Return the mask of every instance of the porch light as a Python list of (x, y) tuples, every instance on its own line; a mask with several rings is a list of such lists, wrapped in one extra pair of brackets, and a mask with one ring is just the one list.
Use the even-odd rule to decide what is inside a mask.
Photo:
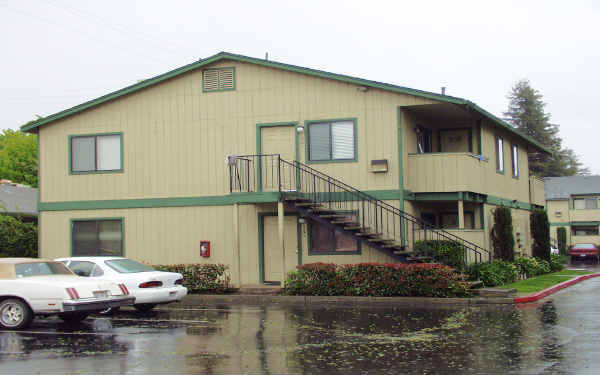
[(298, 124), (296, 129), (298, 133), (302, 133), (304, 130), (304, 125), (300, 124)]

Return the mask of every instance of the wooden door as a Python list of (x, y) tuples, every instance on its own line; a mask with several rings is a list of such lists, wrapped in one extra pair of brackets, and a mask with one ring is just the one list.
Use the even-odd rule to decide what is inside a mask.
[[(295, 133), (295, 126), (291, 125), (283, 126), (270, 126), (261, 128), (261, 154), (266, 155), (272, 155), (279, 154), (281, 159), (291, 162), (295, 160), (296, 156)], [(278, 181), (281, 181), (283, 190), (290, 190), (295, 184), (295, 171), (287, 164), (280, 165), (276, 156), (263, 156), (260, 162), (262, 189), (264, 191), (275, 191), (279, 189)]]

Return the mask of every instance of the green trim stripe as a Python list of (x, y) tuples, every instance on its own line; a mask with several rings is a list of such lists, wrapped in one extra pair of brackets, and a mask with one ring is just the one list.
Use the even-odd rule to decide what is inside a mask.
[(331, 79), (348, 83), (431, 99), (447, 103), (462, 105), (479, 113), (494, 122), (495, 124), (531, 144), (550, 154), (551, 150), (532, 138), (518, 131), (509, 124), (488, 112), (470, 101), (460, 98), (374, 81), (338, 74), (298, 66), (260, 59), (225, 52), (221, 52), (210, 57), (181, 67), (97, 98), (43, 118), (21, 127), (21, 131), (37, 132), (38, 127), (66, 117), (107, 102), (138, 91), (200, 68), (222, 60), (227, 60), (253, 64), (324, 78)]

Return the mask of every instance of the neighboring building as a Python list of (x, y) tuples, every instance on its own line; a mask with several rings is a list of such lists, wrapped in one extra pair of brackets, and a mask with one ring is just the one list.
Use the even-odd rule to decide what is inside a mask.
[(567, 245), (572, 245), (576, 243), (589, 243), (600, 244), (599, 230), (600, 220), (600, 211), (598, 201), (600, 197), (600, 176), (572, 176), (568, 177), (544, 177), (546, 192), (546, 204), (551, 230), (550, 236), (553, 241), (557, 240), (557, 229), (565, 226), (567, 235)]
[(38, 189), (33, 188), (20, 184), (13, 183), (8, 180), (0, 180), (0, 214), (4, 214), (16, 217), (25, 222), (37, 222), (38, 210), (37, 212)]
[[(506, 123), (464, 99), (228, 53), (221, 53), (23, 126), (21, 130), (39, 134), (41, 255), (45, 257), (97, 254), (121, 254), (154, 264), (207, 262), (229, 264), (234, 283), (249, 284), (279, 280), (298, 264), (320, 261), (342, 263), (399, 261), (409, 256), (417, 239), (466, 239), (469, 259), (487, 260), (493, 209), (500, 204), (511, 207), (520, 251), (530, 254), (529, 211), (544, 205), (543, 182), (529, 176), (527, 151), (547, 150)], [(445, 230), (426, 229), (421, 220)], [(210, 257), (201, 257), (201, 248), (210, 248)]]

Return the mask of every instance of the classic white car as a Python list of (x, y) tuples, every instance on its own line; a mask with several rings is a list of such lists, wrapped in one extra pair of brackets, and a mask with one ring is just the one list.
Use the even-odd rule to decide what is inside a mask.
[[(123, 257), (71, 257), (69, 258), (59, 258), (55, 260), (62, 262), (78, 275), (96, 279), (109, 280), (120, 283), (124, 283), (132, 295), (136, 298), (134, 306), (138, 311), (149, 311), (158, 304), (164, 304), (179, 301), (187, 295), (187, 288), (183, 286), (183, 276), (179, 273), (157, 271), (148, 265)], [(117, 309), (112, 309), (106, 312), (113, 312)]]
[(0, 328), (19, 329), (29, 326), (35, 315), (57, 315), (66, 322), (71, 323), (78, 322), (86, 318), (89, 313), (99, 312), (112, 307), (116, 308), (125, 305), (133, 305), (135, 298), (129, 292), (125, 285), (107, 281), (94, 281), (77, 276), (62, 263), (50, 260), (31, 258), (0, 258)]

